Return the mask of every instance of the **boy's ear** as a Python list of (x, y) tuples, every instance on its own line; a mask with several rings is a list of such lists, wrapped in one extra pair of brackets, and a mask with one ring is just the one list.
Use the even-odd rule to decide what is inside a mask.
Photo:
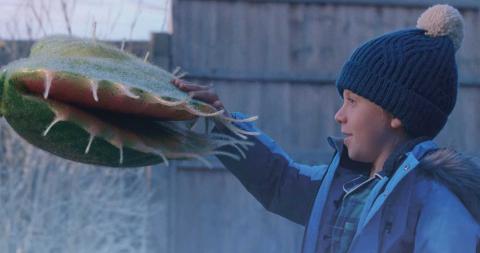
[(400, 128), (403, 126), (403, 125), (400, 119), (396, 118), (392, 118), (390, 123), (391, 127), (395, 129)]

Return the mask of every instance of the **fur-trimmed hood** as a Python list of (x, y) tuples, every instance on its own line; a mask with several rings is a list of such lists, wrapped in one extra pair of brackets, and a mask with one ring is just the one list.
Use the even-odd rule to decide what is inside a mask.
[[(450, 148), (440, 148), (428, 152), (420, 160), (417, 170), (419, 174), (437, 181), (444, 185), (456, 195), (470, 212), (476, 220), (480, 223), (480, 167), (479, 163), (475, 162), (473, 157), (469, 157)], [(407, 154), (418, 144), (429, 139), (428, 137), (421, 137), (407, 141), (395, 149), (386, 161), (384, 168), (387, 174), (393, 174)]]
[(480, 222), (480, 166), (476, 163), (472, 157), (469, 157), (449, 148), (441, 148), (431, 152), (424, 156), (417, 168), (418, 172), (443, 184), (453, 192), (462, 202), (478, 222)]

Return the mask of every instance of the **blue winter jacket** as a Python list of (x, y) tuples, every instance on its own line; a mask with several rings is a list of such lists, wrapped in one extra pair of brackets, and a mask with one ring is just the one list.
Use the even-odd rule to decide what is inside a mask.
[[(390, 174), (378, 183), (368, 197), (355, 235), (348, 252), (355, 253), (386, 252), (390, 253), (421, 252), (480, 252), (480, 168), (470, 159), (452, 150), (438, 148), (435, 143), (429, 140), (421, 140), (400, 147), (392, 153), (385, 163), (384, 170), (389, 170)], [(369, 169), (371, 165), (350, 160), (342, 139), (328, 138), (334, 154), (330, 164), (313, 166), (296, 163), (270, 138), (250, 123), (236, 123), (241, 129), (260, 132), (260, 135), (248, 137), (255, 144), (246, 151), (246, 158), (239, 160), (219, 156), (220, 161), (236, 176), (251, 194), (268, 210), (306, 227), (302, 248), (303, 253), (325, 252), (330, 240), (330, 225), (341, 197), (343, 184)], [(229, 130), (216, 128), (214, 131), (230, 134)], [(243, 114), (233, 113), (234, 118), (244, 118)], [(225, 151), (236, 152), (232, 147), (224, 147)]]

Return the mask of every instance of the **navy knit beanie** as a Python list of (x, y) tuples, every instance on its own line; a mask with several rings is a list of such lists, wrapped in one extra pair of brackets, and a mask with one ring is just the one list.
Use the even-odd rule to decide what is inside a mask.
[(347, 89), (371, 101), (401, 120), (406, 131), (413, 138), (423, 136), (434, 138), (444, 126), (456, 103), (457, 89), (457, 69), (455, 59), (455, 53), (460, 46), (463, 36), (463, 20), (458, 10), (448, 5), (436, 5), (426, 10), (417, 21), (417, 29), (402, 30), (382, 35), (367, 42), (355, 50), (343, 67), (336, 83), (338, 90), (343, 98), (343, 90)]

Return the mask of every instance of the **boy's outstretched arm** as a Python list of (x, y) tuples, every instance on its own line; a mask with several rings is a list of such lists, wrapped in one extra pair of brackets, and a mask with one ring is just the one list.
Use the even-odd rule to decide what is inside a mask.
[[(327, 165), (317, 166), (302, 165), (294, 162), (270, 137), (262, 133), (257, 136), (249, 136), (248, 140), (254, 144), (245, 151), (245, 158), (238, 160), (223, 156), (218, 157), (221, 162), (235, 175), (252, 195), (268, 210), (278, 214), (295, 222), (304, 225), (308, 221), (308, 217), (321, 181), (327, 169)], [(174, 80), (172, 83), (184, 91), (191, 92), (194, 98), (204, 101), (212, 105), (218, 109), (224, 109), (223, 105), (215, 92), (209, 87), (190, 83), (180, 80)], [(237, 126), (245, 130), (261, 132), (250, 122), (237, 123)], [(233, 135), (229, 130), (220, 126), (216, 126), (213, 131)], [(236, 153), (239, 152), (232, 147), (226, 146), (220, 150)], [(238, 119), (244, 118), (244, 115), (234, 112), (231, 116)]]
[[(250, 136), (248, 140), (254, 144), (248, 148), (243, 159), (237, 160), (224, 156), (218, 156), (219, 160), (235, 175), (252, 195), (268, 210), (278, 214), (304, 226), (307, 221), (316, 194), (327, 169), (327, 165), (315, 166), (311, 166), (295, 163), (273, 140), (258, 129), (250, 122), (237, 123), (237, 126), (245, 130), (250, 131), (261, 132), (259, 136)], [(228, 130), (215, 127), (213, 131), (234, 135)], [(236, 151), (233, 147), (225, 146), (220, 149), (231, 153)], [(239, 119), (244, 118), (243, 114), (233, 112), (232, 117)]]

